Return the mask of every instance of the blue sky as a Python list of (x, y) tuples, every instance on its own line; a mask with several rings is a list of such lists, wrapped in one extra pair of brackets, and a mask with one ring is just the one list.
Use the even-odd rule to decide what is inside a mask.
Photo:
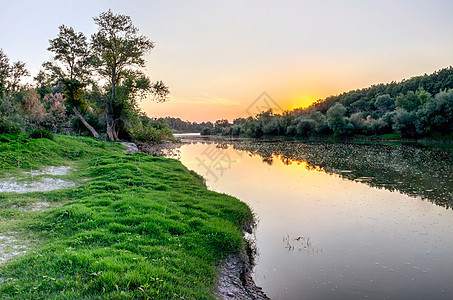
[(395, 81), (434, 71), (453, 64), (453, 23), (451, 19), (453, 1), (350, 1), (288, 1), (212, 1), (147, 1), (143, 0), (121, 1), (24, 1), (2, 1), (2, 16), (0, 20), (0, 46), (12, 61), (19, 60), (25, 61), (32, 74), (36, 74), (42, 62), (49, 59), (48, 41), (57, 35), (59, 25), (64, 24), (89, 36), (97, 30), (91, 18), (110, 8), (116, 13), (130, 15), (135, 25), (157, 45), (148, 57), (147, 74), (153, 79), (165, 81), (172, 93), (171, 101), (162, 104), (144, 100), (142, 106), (149, 116), (174, 116), (193, 121), (212, 120), (246, 116), (246, 109), (264, 90), (284, 109), (306, 106), (317, 99), (377, 83)]

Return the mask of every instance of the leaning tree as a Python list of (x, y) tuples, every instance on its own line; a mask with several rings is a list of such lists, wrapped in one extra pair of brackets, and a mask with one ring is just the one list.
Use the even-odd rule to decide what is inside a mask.
[(95, 138), (100, 137), (96, 130), (87, 122), (80, 112), (86, 109), (88, 105), (84, 97), (84, 89), (88, 82), (92, 72), (90, 49), (84, 34), (75, 32), (73, 28), (62, 25), (59, 28), (59, 34), (55, 39), (49, 40), (50, 44), (48, 50), (54, 53), (53, 60), (43, 64), (44, 68), (49, 71), (53, 80), (62, 84), (67, 104), (71, 107), (73, 111)]

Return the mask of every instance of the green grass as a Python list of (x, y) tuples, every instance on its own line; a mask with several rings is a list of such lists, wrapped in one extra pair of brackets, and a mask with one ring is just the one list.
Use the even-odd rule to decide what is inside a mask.
[[(75, 172), (65, 177), (79, 180), (82, 184), (75, 188), (48, 192), (35, 192), (26, 194), (0, 193), (0, 232), (11, 232), (28, 246), (28, 253), (0, 266), (0, 299), (214, 299), (212, 292), (216, 282), (216, 265), (230, 254), (240, 252), (244, 246), (243, 229), (253, 222), (253, 215), (247, 205), (232, 197), (207, 190), (201, 177), (186, 168), (177, 160), (153, 157), (142, 154), (122, 155), (123, 146), (117, 144), (86, 138), (55, 135), (54, 140), (44, 139), (29, 140), (22, 137), (4, 137), (0, 146), (0, 177), (23, 176), (21, 172), (41, 168), (47, 165), (71, 165)], [(30, 205), (38, 202), (50, 203), (49, 209), (41, 211), (25, 209)]]

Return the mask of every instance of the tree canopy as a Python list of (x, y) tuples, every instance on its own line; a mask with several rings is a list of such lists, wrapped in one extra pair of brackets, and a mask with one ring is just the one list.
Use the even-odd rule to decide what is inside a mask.
[[(27, 116), (26, 120), (35, 120), (32, 126), (48, 126), (51, 119), (62, 123), (58, 126), (71, 127), (75, 130), (83, 131), (87, 130), (96, 137), (106, 136), (109, 140), (132, 139), (139, 138), (136, 133), (140, 131), (140, 137), (155, 136), (156, 130), (168, 137), (168, 130), (159, 131), (163, 127), (146, 116), (139, 108), (139, 102), (148, 97), (155, 101), (168, 101), (169, 88), (161, 81), (153, 81), (142, 71), (146, 64), (146, 56), (155, 45), (148, 37), (141, 35), (129, 16), (113, 13), (110, 9), (93, 18), (94, 22), (98, 27), (96, 32), (89, 39), (82, 33), (67, 25), (61, 25), (57, 36), (49, 41), (48, 51), (52, 53), (52, 59), (43, 63), (43, 69), (34, 77), (35, 87), (21, 85), (21, 78), (30, 75), (23, 62), (10, 63), (6, 54), (0, 48), (0, 96), (2, 100), (1, 108), (10, 121), (20, 119), (19, 116)], [(58, 112), (59, 116), (49, 116)], [(66, 118), (61, 118), (61, 113), (65, 114)], [(65, 110), (61, 110), (63, 101)], [(153, 131), (148, 135), (147, 130)], [(10, 117), (14, 114), (19, 117)], [(34, 111), (35, 116), (31, 117)]]

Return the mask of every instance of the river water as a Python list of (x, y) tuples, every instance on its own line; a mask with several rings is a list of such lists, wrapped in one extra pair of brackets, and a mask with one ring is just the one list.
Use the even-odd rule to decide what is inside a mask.
[(247, 203), (257, 216), (258, 225), (254, 236), (258, 252), (254, 269), (254, 280), (272, 299), (452, 299), (453, 295), (453, 180), (453, 154), (451, 150), (417, 145), (384, 145), (316, 142), (233, 140), (193, 138), (178, 149), (177, 157), (189, 168), (206, 177), (208, 187), (216, 191), (232, 195)]

